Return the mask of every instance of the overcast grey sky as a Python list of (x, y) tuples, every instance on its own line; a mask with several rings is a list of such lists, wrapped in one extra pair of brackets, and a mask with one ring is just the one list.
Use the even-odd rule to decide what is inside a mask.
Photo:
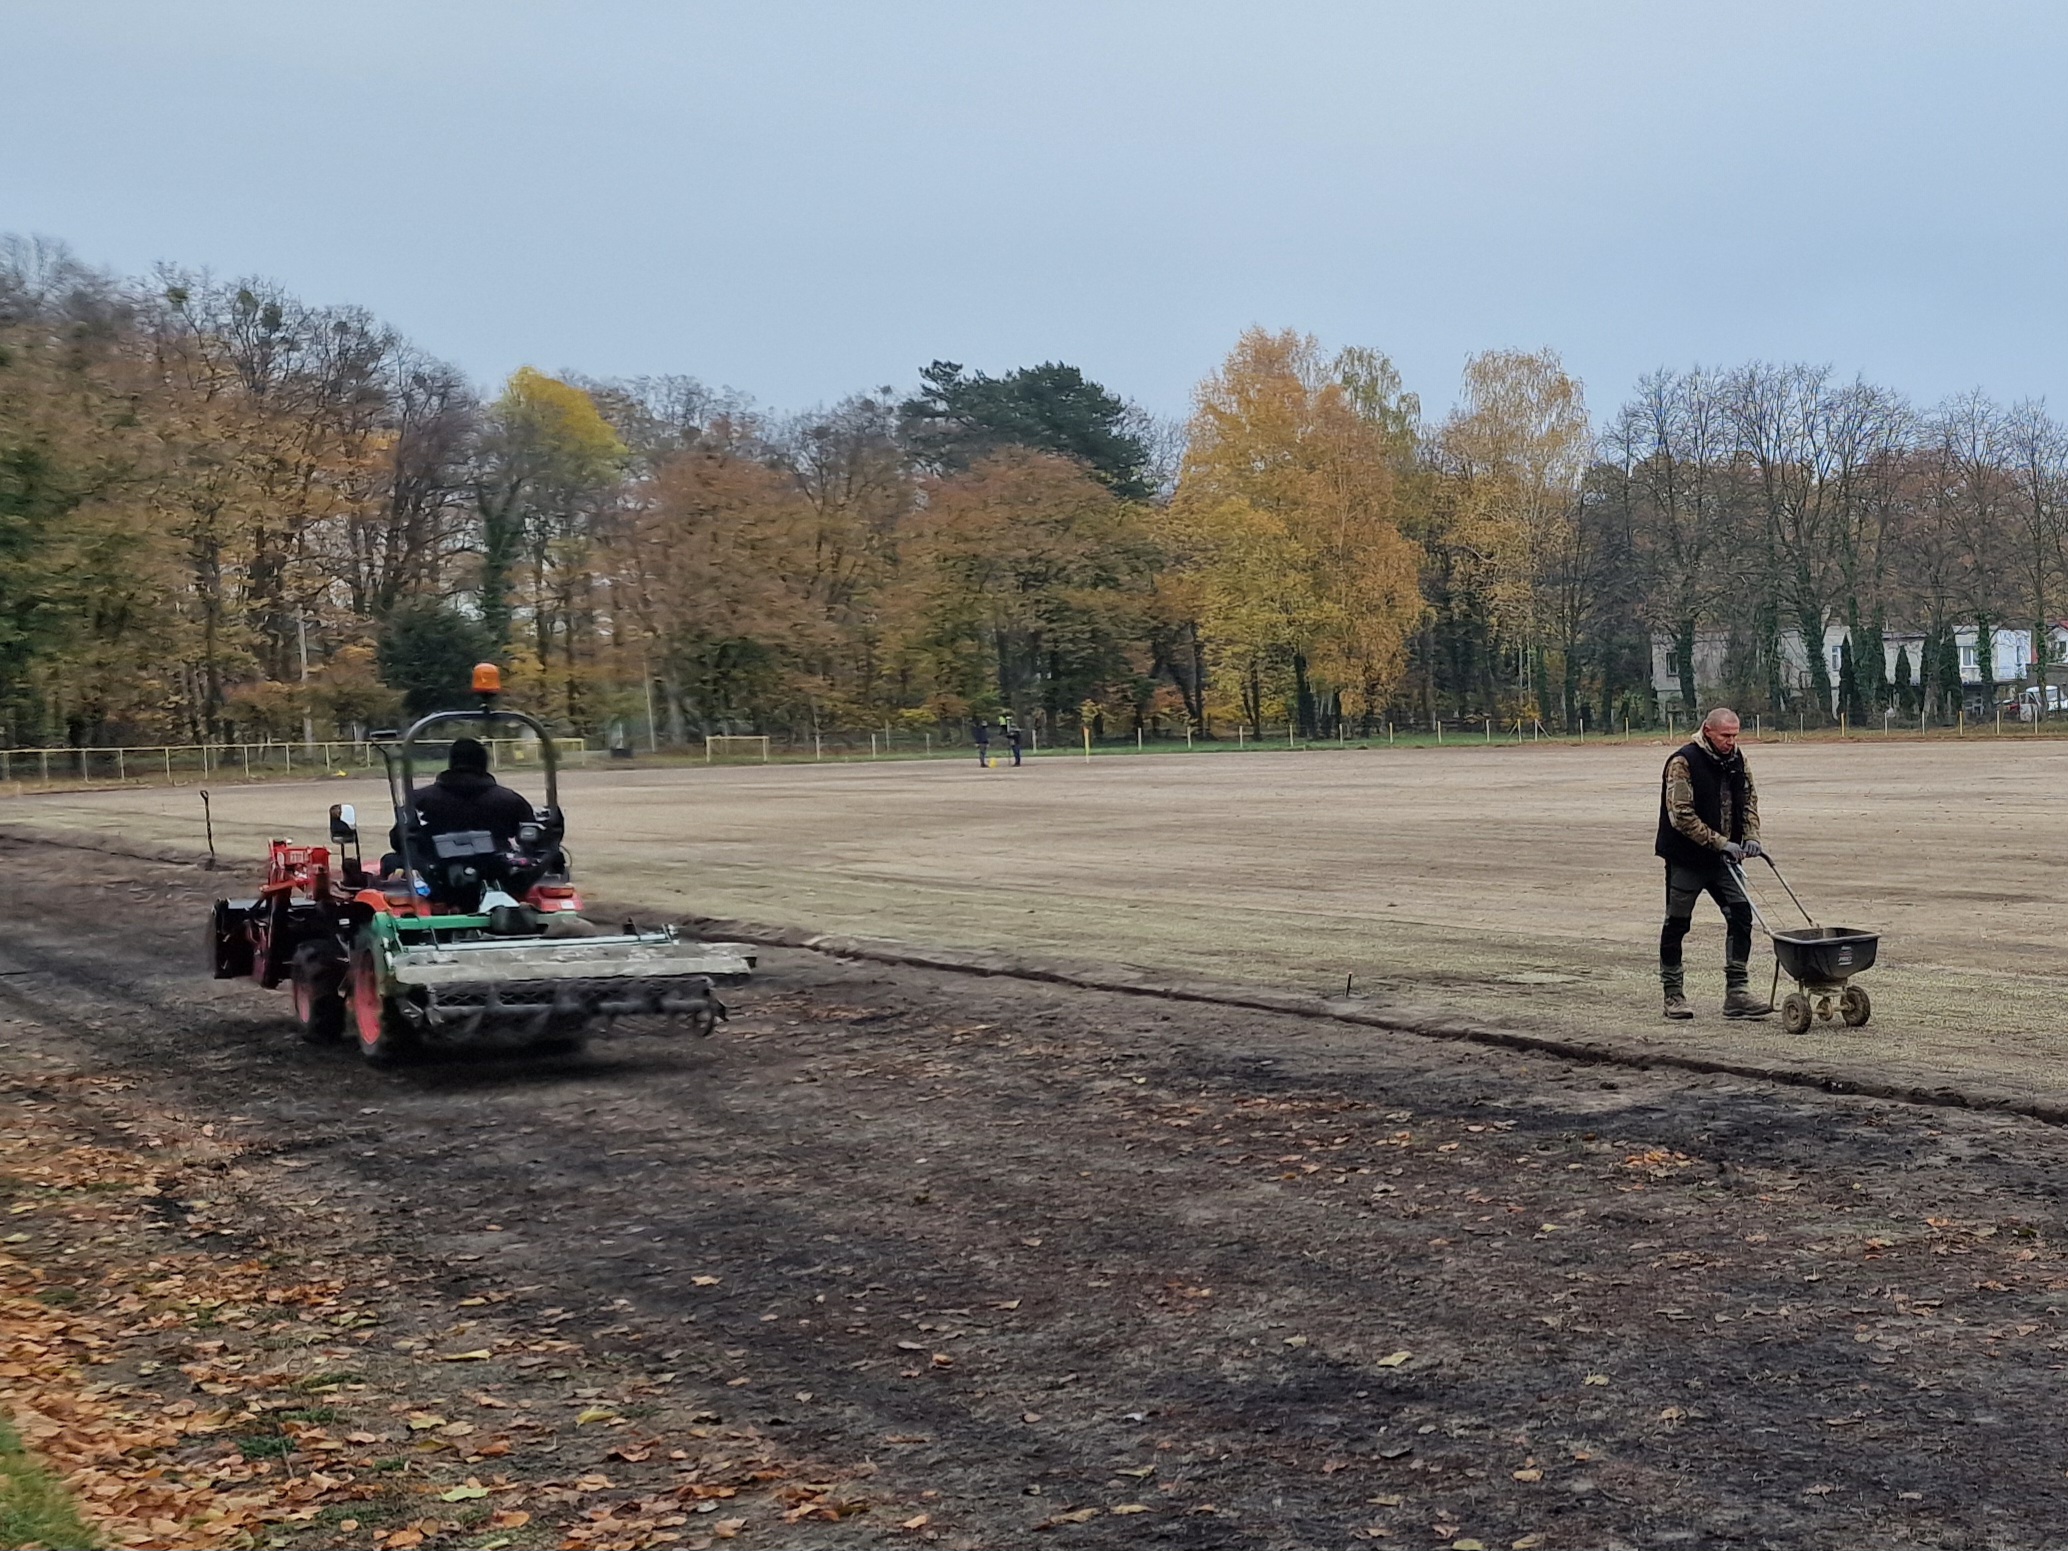
[(685, 372), (791, 409), (884, 383), (905, 386), (935, 356), (992, 370), (1065, 359), (1161, 414), (1183, 414), (1191, 386), (1252, 322), (1386, 349), (1433, 410), (1448, 404), (1468, 353), (1551, 344), (1584, 380), (1599, 418), (1652, 366), (1800, 357), (1863, 372), (1925, 400), (1971, 387), (2068, 404), (2068, 327), (2061, 291), (2068, 222), (2068, 6), (2033, 3), (1298, 3), (613, 3), (0, 0), (0, 229), (63, 238), (86, 260), (136, 272), (161, 259), (274, 278), (312, 301), (360, 303), (487, 383), (523, 363), (602, 375)]

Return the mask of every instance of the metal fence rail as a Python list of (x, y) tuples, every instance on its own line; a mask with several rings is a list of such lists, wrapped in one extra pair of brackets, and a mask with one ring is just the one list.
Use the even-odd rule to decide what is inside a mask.
[[(363, 740), (332, 740), (307, 743), (272, 741), (214, 744), (143, 745), (103, 747), (0, 747), (0, 788), (48, 790), (98, 784), (175, 783), (185, 779), (259, 779), (298, 775), (311, 777), (380, 769), (373, 745)], [(529, 739), (486, 739), (494, 768), (522, 767), (538, 763), (536, 745)], [(580, 739), (555, 740), (562, 763), (580, 766), (596, 756)]]
[[(268, 740), (253, 742), (92, 747), (0, 747), (0, 793), (76, 790), (87, 787), (320, 777), (380, 771), (375, 745), (363, 740), (326, 740), (309, 743)], [(1261, 734), (1243, 723), (1224, 723), (1209, 737), (1190, 728), (1132, 729), (1089, 739), (1081, 733), (1054, 745), (1030, 726), (1022, 752), (1027, 758), (1198, 749), (1234, 750), (1406, 743), (1473, 744), (1563, 741), (1628, 743), (1691, 734), (1688, 720), (1671, 716), (1651, 725), (1621, 721), (1560, 734), (1533, 719), (1446, 717), (1432, 724), (1386, 721), (1365, 732), (1343, 726), (1308, 738), (1286, 723), (1266, 724)], [(782, 736), (729, 735), (676, 745), (665, 742), (593, 747), (573, 737), (554, 740), (562, 766), (578, 769), (635, 760), (654, 764), (837, 761), (935, 756), (968, 757), (975, 747), (967, 728), (920, 729), (880, 728)], [(1959, 716), (1949, 725), (1879, 716), (1871, 727), (1840, 723), (1819, 729), (1748, 718), (1745, 731), (1752, 741), (1928, 739), (2026, 738), (2068, 735), (2068, 716), (2027, 722), (1999, 717), (1982, 723)], [(539, 752), (533, 739), (487, 739), (493, 769), (520, 771), (538, 766)], [(1011, 759), (1004, 736), (995, 734), (989, 750), (994, 759)]]

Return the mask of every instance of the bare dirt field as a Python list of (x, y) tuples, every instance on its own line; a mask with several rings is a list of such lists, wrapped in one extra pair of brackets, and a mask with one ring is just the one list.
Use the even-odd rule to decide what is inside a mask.
[(584, 1057), (366, 1067), (348, 1050), (296, 1041), (281, 996), (200, 975), (197, 927), (217, 879), (185, 866), (0, 840), (11, 910), (0, 948), (0, 1171), (9, 1211), (0, 1256), (9, 1409), (125, 1543), (162, 1546), (601, 1547), (1434, 1547), (1561, 1551), (1647, 1546), (2041, 1548), (2060, 1543), (2068, 1430), (2057, 1396), (2068, 1346), (2068, 1132), (2030, 1119), (1432, 1041), (1321, 1020), (774, 951), (713, 1039), (606, 1039)]
[[(1045, 755), (1020, 770), (915, 762), (580, 772), (565, 782), (575, 856), (592, 892), (665, 911), (1057, 959), (1132, 964), (1339, 996), (1348, 982), (1369, 1007), (1458, 1016), (1626, 1050), (1670, 1050), (2013, 1100), (2068, 1101), (2068, 743), (2013, 738), (1751, 745), (1768, 837), (1805, 902), (1825, 921), (1883, 932), (1881, 964), (1862, 979), (1877, 1008), (1868, 1029), (1821, 1028), (1792, 1039), (1777, 1024), (1720, 1020), (1722, 923), (1705, 901), (1687, 951), (1699, 1021), (1670, 1029), (1658, 1020), (1655, 957), (1661, 874), (1651, 851), (1658, 770), (1669, 744), (1388, 749), (1095, 759)], [(130, 789), (0, 802), (0, 825), (13, 833), (88, 831), (199, 850), (201, 809), (194, 790)], [(218, 847), (239, 863), (259, 855), (269, 833), (319, 837), (328, 801), (351, 800), (371, 816), (384, 801), (377, 782), (343, 781), (222, 788), (214, 794)], [(1796, 919), (1772, 879), (1756, 877), (1777, 925)], [(1772, 957), (1761, 943), (1754, 970), (1763, 987)]]

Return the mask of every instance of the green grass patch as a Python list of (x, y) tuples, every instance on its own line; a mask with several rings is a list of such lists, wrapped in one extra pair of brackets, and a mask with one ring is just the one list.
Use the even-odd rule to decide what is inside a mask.
[(313, 1391), (349, 1383), (363, 1382), (363, 1376), (358, 1372), (350, 1370), (322, 1371), (298, 1381), (296, 1387), (305, 1391)]
[(250, 1434), (237, 1437), (234, 1441), (245, 1459), (249, 1461), (283, 1457), (294, 1450), (293, 1440), (282, 1433), (267, 1434)]
[(0, 1421), (0, 1546), (19, 1547), (33, 1545), (90, 1551), (101, 1544), (88, 1530), (77, 1509), (60, 1484), (24, 1449), (17, 1433), (4, 1421)]
[(276, 1420), (314, 1424), (326, 1424), (336, 1421), (341, 1413), (333, 1407), (321, 1406), (315, 1407), (285, 1410), (275, 1413)]
[(76, 1304), (79, 1299), (78, 1288), (59, 1284), (40, 1289), (36, 1294), (39, 1301), (50, 1307), (66, 1307)]

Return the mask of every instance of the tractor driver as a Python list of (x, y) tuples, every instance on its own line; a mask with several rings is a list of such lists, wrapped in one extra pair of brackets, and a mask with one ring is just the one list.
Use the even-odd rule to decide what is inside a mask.
[[(499, 849), (507, 851), (514, 845), (520, 827), (535, 820), (534, 808), (521, 794), (498, 784), (488, 770), (487, 747), (472, 737), (459, 737), (451, 743), (447, 769), (440, 773), (431, 785), (415, 791), (412, 801), (427, 835), (483, 831), (490, 833)], [(382, 861), (383, 878), (402, 871), (400, 835), (391, 831), (391, 851)]]
[(426, 832), (433, 835), (482, 830), (491, 833), (499, 849), (508, 850), (514, 845), (519, 828), (535, 820), (533, 805), (516, 791), (499, 785), (488, 769), (488, 750), (479, 740), (462, 736), (451, 743), (448, 766), (430, 786), (417, 791), (412, 799)]
[(1685, 996), (1682, 948), (1698, 898), (1707, 892), (1727, 918), (1724, 1012), (1726, 1018), (1759, 1018), (1772, 1012), (1771, 1004), (1748, 990), (1753, 918), (1751, 906), (1734, 863), (1762, 855), (1757, 793), (1743, 752), (1737, 747), (1741, 720), (1730, 708), (1711, 709), (1695, 738), (1675, 752), (1664, 766), (1655, 853), (1666, 863), (1666, 913), (1660, 941), (1660, 969), (1667, 1020), (1691, 1019), (1694, 1014)]

